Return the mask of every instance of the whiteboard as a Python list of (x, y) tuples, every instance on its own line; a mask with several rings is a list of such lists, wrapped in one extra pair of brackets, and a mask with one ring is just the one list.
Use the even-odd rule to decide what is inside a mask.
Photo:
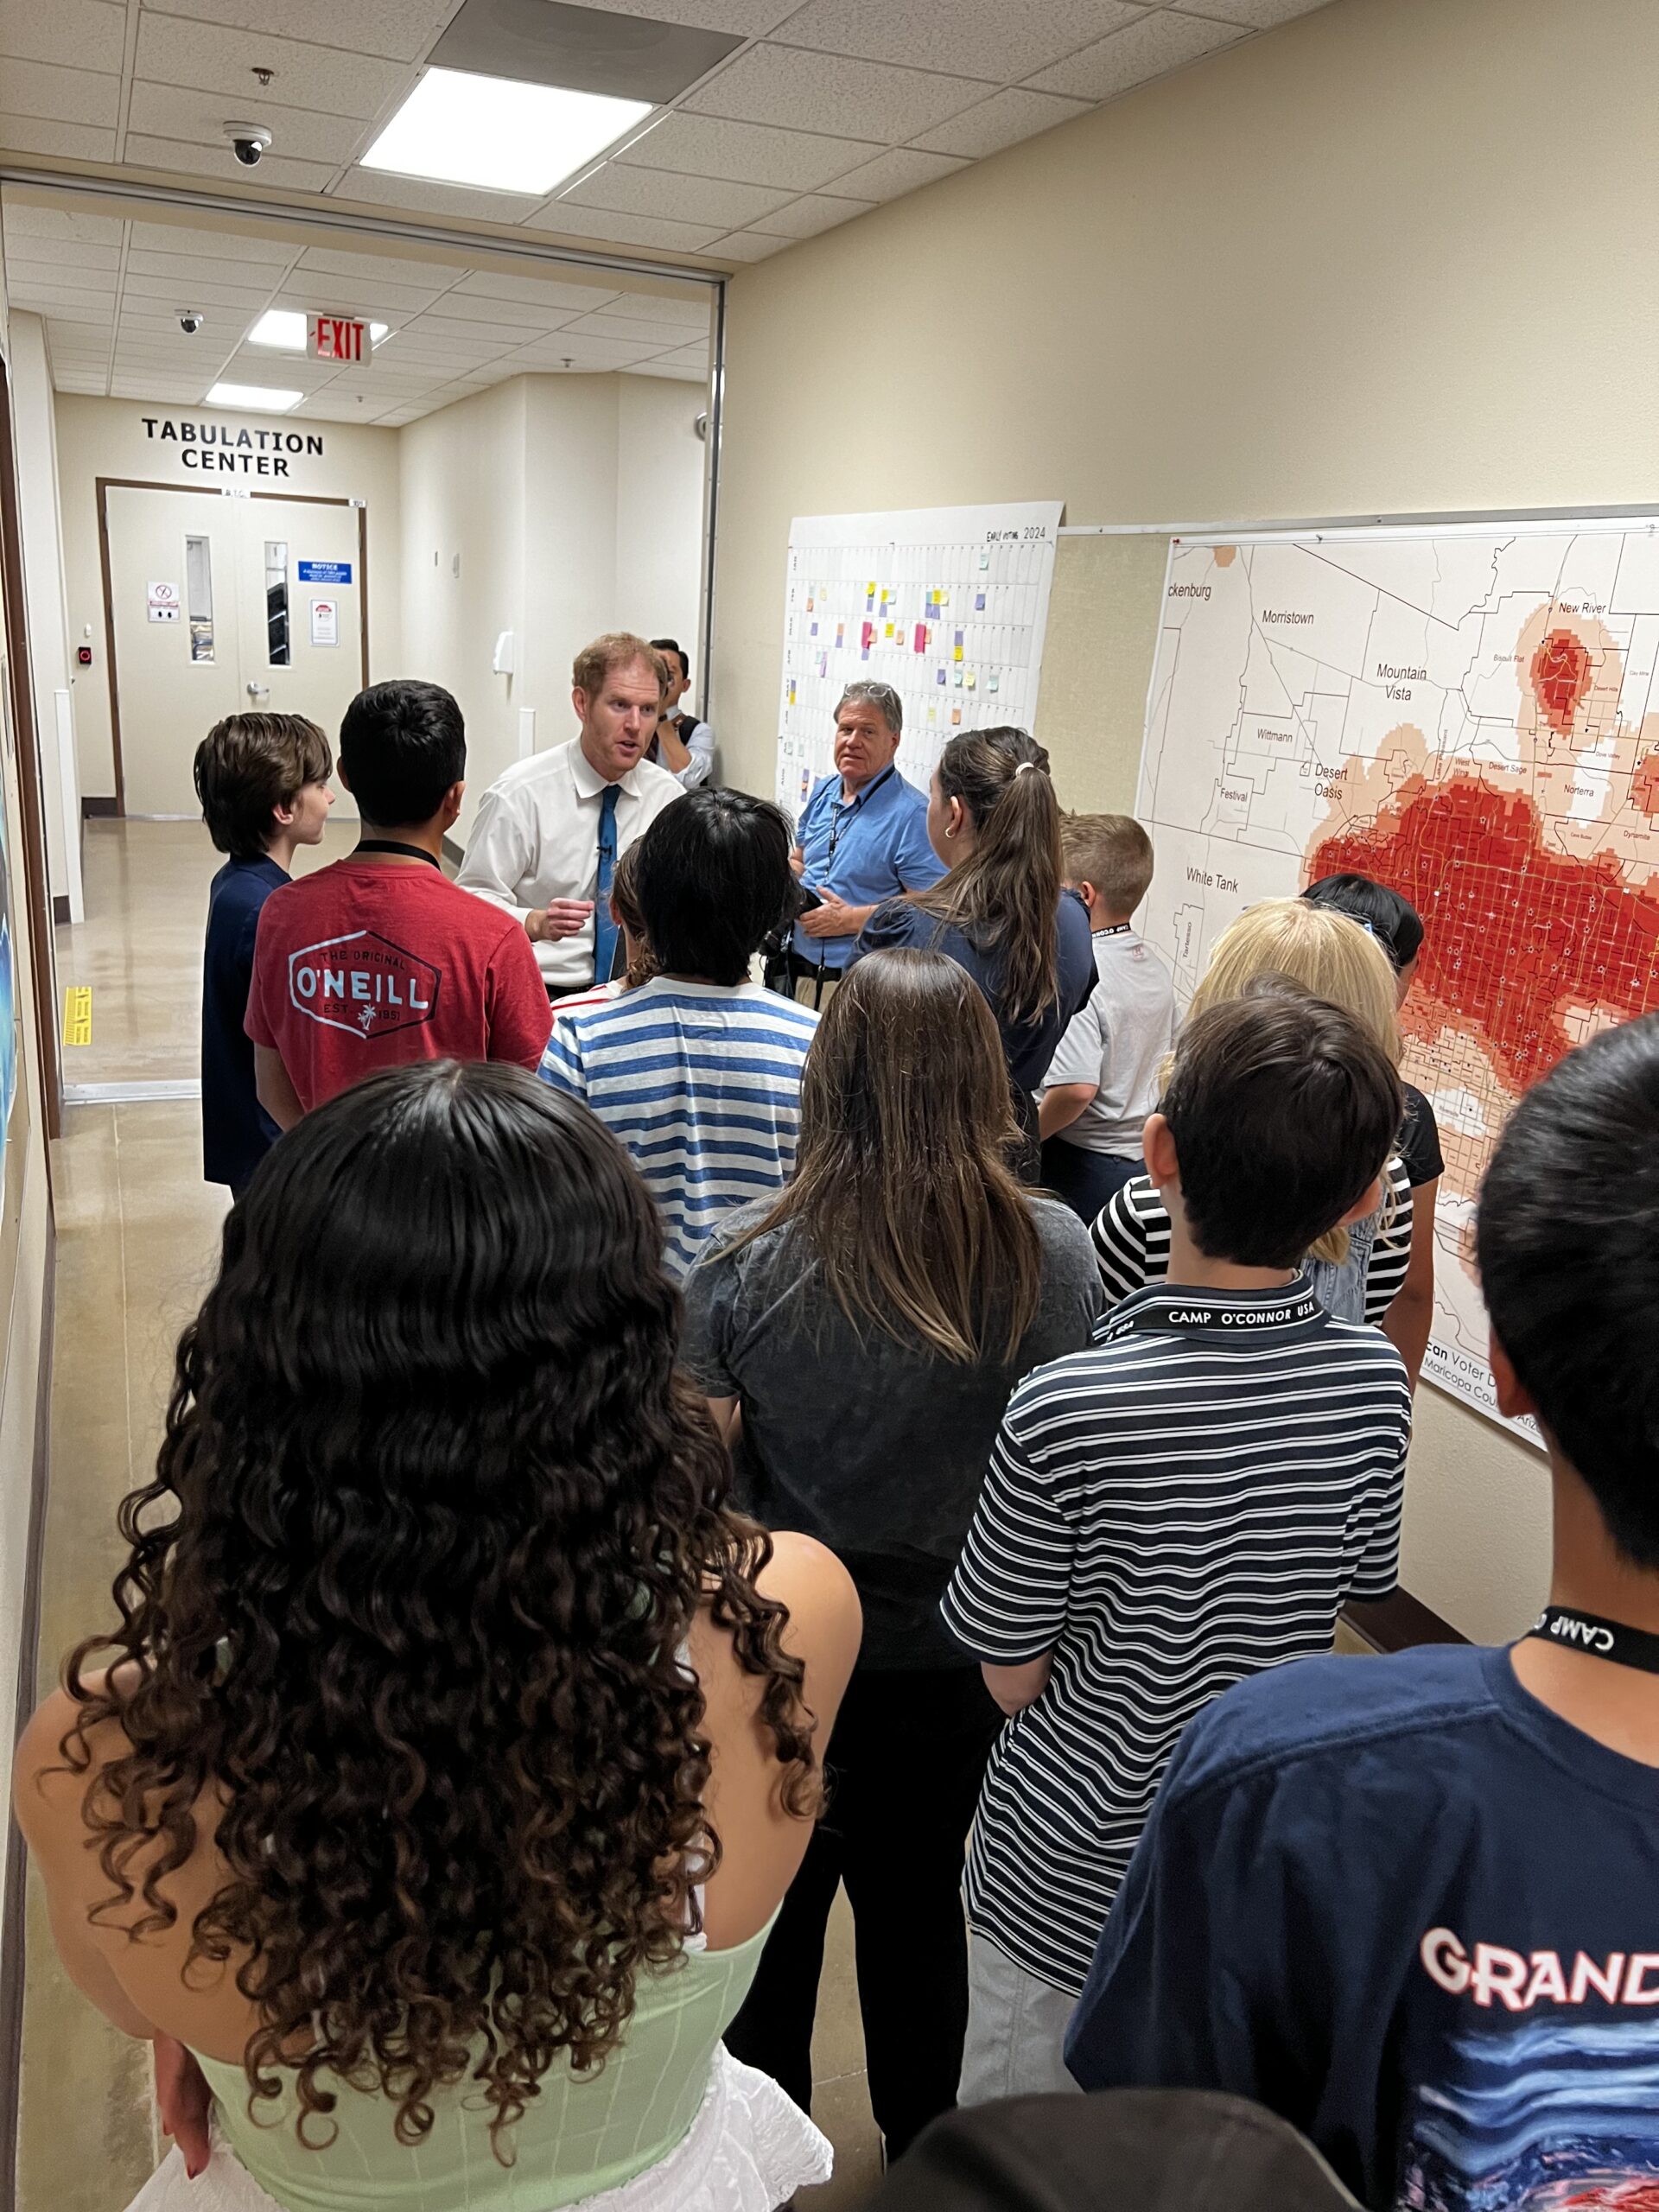
[(890, 684), (900, 698), (905, 721), (898, 765), (912, 784), (925, 788), (944, 745), (957, 730), (1009, 724), (1030, 730), (1035, 721), (1062, 502), (1046, 501), (803, 518), (791, 522), (787, 560), (776, 796), (786, 812), (797, 816), (816, 782), (831, 769), (835, 710), (849, 683), (869, 679)]

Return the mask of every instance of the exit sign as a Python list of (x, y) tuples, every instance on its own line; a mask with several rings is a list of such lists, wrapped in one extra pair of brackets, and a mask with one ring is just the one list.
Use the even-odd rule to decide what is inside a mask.
[(370, 325), (365, 321), (336, 315), (317, 315), (308, 318), (308, 354), (312, 358), (345, 363), (363, 364), (372, 359), (372, 346)]

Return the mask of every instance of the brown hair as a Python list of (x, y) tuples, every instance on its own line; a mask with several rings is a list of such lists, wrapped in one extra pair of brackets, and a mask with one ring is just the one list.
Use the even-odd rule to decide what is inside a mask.
[(645, 639), (632, 632), (613, 632), (602, 634), (576, 655), (572, 670), (573, 686), (590, 697), (601, 689), (607, 676), (613, 671), (642, 663), (657, 676), (659, 694), (669, 683), (667, 666), (660, 653)]
[(1011, 1020), (1033, 1019), (1058, 1001), (1057, 910), (1062, 874), (1058, 806), (1051, 779), (1047, 752), (1020, 729), (1000, 727), (958, 734), (945, 745), (937, 772), (942, 793), (960, 801), (976, 827), (974, 850), (931, 889), (913, 895), (916, 906), (963, 930), (979, 950), (1001, 954), (1003, 1009)]
[(262, 857), (276, 830), (274, 809), (292, 804), (303, 785), (324, 782), (333, 771), (333, 754), (324, 731), (306, 717), (285, 714), (251, 713), (230, 715), (215, 724), (196, 750), (194, 766), (195, 790), (215, 848), (234, 858), (245, 861)]
[(731, 1249), (789, 1223), (806, 1237), (830, 1291), (849, 1319), (962, 1365), (987, 1357), (1013, 1359), (1038, 1307), (1042, 1253), (1029, 1202), (1007, 1163), (1019, 1139), (998, 1030), (983, 996), (958, 963), (938, 952), (897, 949), (870, 955), (853, 966), (829, 1003), (804, 1063), (796, 1175), (762, 1221)]
[(627, 960), (624, 980), (624, 992), (637, 989), (660, 971), (652, 950), (638, 899), (636, 875), (638, 855), (641, 840), (636, 837), (616, 860), (609, 893), (613, 912), (626, 935)]
[(1154, 874), (1154, 849), (1145, 829), (1133, 817), (1123, 814), (1071, 814), (1063, 816), (1060, 832), (1065, 878), (1073, 884), (1087, 883), (1094, 889), (1102, 909), (1115, 919), (1128, 919), (1144, 897)]

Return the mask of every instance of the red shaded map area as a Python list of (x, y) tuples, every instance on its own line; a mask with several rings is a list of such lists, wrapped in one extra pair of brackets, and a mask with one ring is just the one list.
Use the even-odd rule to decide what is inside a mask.
[(1580, 702), (1590, 687), (1593, 671), (1591, 654), (1583, 641), (1572, 631), (1564, 628), (1550, 631), (1535, 651), (1529, 671), (1533, 689), (1545, 718), (1559, 735), (1569, 734)]
[(1361, 872), (1399, 891), (1420, 911), (1427, 931), (1417, 987), (1471, 1021), (1503, 1076), (1519, 1091), (1548, 1070), (1574, 1043), (1563, 1021), (1567, 1008), (1601, 1005), (1628, 1019), (1659, 1006), (1659, 876), (1633, 887), (1607, 854), (1583, 861), (1545, 851), (1539, 813), (1525, 794), (1497, 791), (1475, 777), (1458, 776), (1435, 785), (1413, 778), (1373, 828), (1324, 839), (1310, 855), (1309, 881), (1345, 871)]

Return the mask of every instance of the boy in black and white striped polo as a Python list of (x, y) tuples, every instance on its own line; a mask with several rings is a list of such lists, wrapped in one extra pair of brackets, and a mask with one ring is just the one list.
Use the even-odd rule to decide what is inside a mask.
[(962, 2102), (1070, 2087), (1060, 2044), (1096, 1941), (1182, 1728), (1211, 1698), (1249, 1674), (1330, 1647), (1342, 1604), (1394, 1588), (1411, 1399), (1401, 1357), (1374, 1326), (1336, 1319), (1314, 1298), (1300, 1258), (1328, 1230), (1370, 1213), (1402, 1114), (1398, 1080), (1384, 1052), (1351, 1016), (1278, 978), (1195, 1017), (1183, 1033), (1160, 1109), (1146, 1125), (1147, 1160), (1172, 1220), (1168, 1277), (1128, 1297), (1098, 1325), (1093, 1347), (1033, 1371), (1013, 1394), (965, 1549), (942, 1606), (947, 1626), (982, 1662), (991, 1691), (1012, 1718), (993, 1754), (978, 1808), (965, 1885), (973, 1947)]

